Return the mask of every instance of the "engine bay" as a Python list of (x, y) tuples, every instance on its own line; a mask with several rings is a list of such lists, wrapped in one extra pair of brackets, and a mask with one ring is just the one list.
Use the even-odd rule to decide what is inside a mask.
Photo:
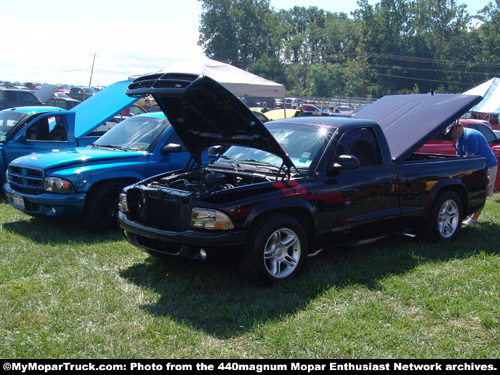
[(263, 174), (247, 173), (231, 173), (226, 171), (222, 171), (205, 169), (195, 169), (185, 173), (170, 175), (150, 182), (146, 187), (155, 188), (169, 188), (194, 193), (198, 195), (215, 193), (216, 192), (233, 188), (239, 186), (262, 182), (274, 181), (276, 176), (267, 176)]

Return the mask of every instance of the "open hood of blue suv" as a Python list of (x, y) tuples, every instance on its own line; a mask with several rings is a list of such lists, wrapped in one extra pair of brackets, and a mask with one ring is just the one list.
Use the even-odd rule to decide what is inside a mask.
[(124, 81), (116, 82), (74, 107), (71, 111), (76, 113), (75, 124), (75, 137), (80, 138), (85, 136), (101, 124), (105, 122), (131, 105), (140, 98), (127, 96), (125, 90), (133, 80), (126, 80)]

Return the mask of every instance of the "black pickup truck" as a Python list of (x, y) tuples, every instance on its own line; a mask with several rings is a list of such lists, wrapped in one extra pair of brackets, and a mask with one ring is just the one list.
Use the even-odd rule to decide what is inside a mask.
[[(487, 181), (486, 163), (483, 158), (460, 158), (453, 156), (418, 154), (414, 151), (479, 101), (481, 97), (449, 94), (386, 96), (351, 118), (341, 117), (300, 117), (263, 123), (236, 97), (221, 85), (208, 77), (184, 74), (158, 74), (140, 77), (128, 86), (127, 94), (132, 96), (152, 94), (191, 154), (194, 162), (184, 170), (168, 172), (128, 186), (121, 194), (119, 208), (119, 224), (130, 242), (153, 255), (201, 262), (236, 255), (242, 275), (255, 284), (264, 286), (295, 276), (303, 266), (308, 254), (339, 244), (375, 238), (396, 232), (410, 232), (429, 240), (451, 241), (457, 237), (464, 216), (484, 207)], [(209, 165), (201, 166), (201, 152), (206, 149), (214, 159)]]

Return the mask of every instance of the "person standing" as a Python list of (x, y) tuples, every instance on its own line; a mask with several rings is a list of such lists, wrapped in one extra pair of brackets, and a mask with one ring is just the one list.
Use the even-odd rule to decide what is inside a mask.
[[(457, 121), (447, 129), (447, 133), (451, 133), (452, 138), (455, 144), (457, 155), (465, 157), (474, 156), (480, 156), (486, 158), (490, 181), (487, 190), (487, 196), (492, 196), (498, 168), (498, 162), (495, 155), (489, 146), (483, 135), (478, 131), (474, 129), (464, 127), (461, 123)], [(466, 225), (476, 225), (481, 212), (481, 209), (468, 217), (463, 223)]]

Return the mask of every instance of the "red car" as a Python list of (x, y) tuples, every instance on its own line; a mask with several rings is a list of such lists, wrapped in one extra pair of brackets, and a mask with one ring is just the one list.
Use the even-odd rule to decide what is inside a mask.
[[(487, 141), (495, 155), (500, 165), (500, 139), (485, 123), (480, 120), (468, 119), (460, 119), (459, 121), (466, 127), (475, 129), (481, 132)], [(450, 136), (446, 136), (442, 133), (416, 151), (418, 152), (436, 154), (451, 154), (455, 155), (456, 151)], [(496, 190), (500, 190), (500, 175), (498, 172), (497, 175), (494, 187)]]

